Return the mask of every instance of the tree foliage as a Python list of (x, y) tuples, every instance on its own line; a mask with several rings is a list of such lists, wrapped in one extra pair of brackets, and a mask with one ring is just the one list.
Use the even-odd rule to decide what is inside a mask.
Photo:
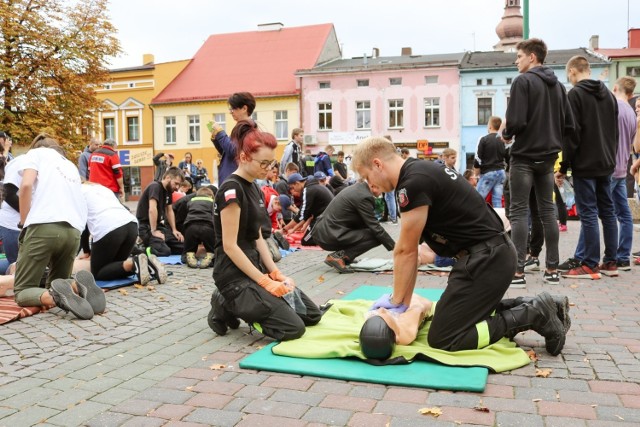
[(27, 145), (35, 135), (42, 131), (55, 135), (70, 149), (81, 149), (87, 138), (81, 131), (92, 129), (95, 119), (95, 112), (101, 107), (93, 88), (109, 79), (105, 60), (120, 53), (120, 46), (116, 36), (116, 30), (109, 20), (106, 12), (108, 0), (0, 0), (0, 130), (8, 131), (18, 145)]

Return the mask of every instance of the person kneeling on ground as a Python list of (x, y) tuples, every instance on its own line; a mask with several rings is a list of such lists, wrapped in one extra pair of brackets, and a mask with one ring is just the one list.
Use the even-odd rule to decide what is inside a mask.
[[(213, 293), (211, 303), (212, 308), (207, 318), (209, 326), (219, 335), (225, 335), (228, 327), (234, 329), (238, 327), (240, 318), (264, 334), (278, 340), (290, 340), (304, 335), (305, 326), (316, 325), (322, 316), (319, 307), (302, 292), (296, 288), (294, 280), (286, 276), (276, 267), (261, 232), (261, 225), (266, 215), (263, 196), (254, 181), (266, 177), (267, 169), (272, 163), (277, 142), (274, 136), (259, 130), (246, 121), (240, 121), (233, 132), (238, 136), (234, 140), (238, 169), (224, 181), (216, 195), (214, 208), (215, 254), (213, 277), (217, 289)], [(286, 299), (294, 296), (300, 304), (294, 304), (295, 310)]]
[(199, 268), (204, 269), (209, 268), (213, 262), (214, 254), (214, 230), (213, 219), (214, 193), (209, 187), (203, 187), (196, 191), (196, 196), (188, 202), (188, 213), (184, 222), (184, 252), (186, 256), (187, 265), (191, 268), (198, 268), (198, 261), (196, 254), (199, 244), (202, 243), (206, 249), (206, 254), (200, 262)]

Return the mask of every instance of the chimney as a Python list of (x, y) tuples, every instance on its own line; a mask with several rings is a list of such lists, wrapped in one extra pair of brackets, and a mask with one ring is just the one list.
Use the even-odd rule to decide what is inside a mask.
[(589, 49), (593, 51), (595, 51), (599, 49), (599, 35), (592, 35), (589, 40)]
[(402, 47), (401, 50), (401, 56), (411, 56), (412, 54), (412, 48), (410, 47)]
[(152, 64), (154, 63), (155, 59), (153, 54), (143, 54), (143, 65), (147, 65)]
[(630, 28), (628, 31), (628, 48), (640, 48), (640, 28)]
[(280, 22), (274, 22), (272, 23), (258, 24), (258, 30), (261, 31), (277, 31), (281, 30), (284, 26), (284, 24)]
[(365, 52), (363, 55), (363, 66), (365, 66), (365, 68), (368, 64), (368, 58)]
[(379, 48), (375, 47), (374, 46), (372, 53), (372, 58), (378, 58), (379, 56)]

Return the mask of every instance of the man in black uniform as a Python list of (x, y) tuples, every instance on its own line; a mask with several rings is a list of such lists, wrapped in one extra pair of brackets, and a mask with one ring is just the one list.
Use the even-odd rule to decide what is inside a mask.
[(316, 224), (312, 232), (312, 239), (325, 250), (335, 251), (327, 256), (324, 262), (341, 273), (351, 273), (354, 271), (347, 265), (354, 261), (356, 257), (381, 244), (388, 250), (393, 250), (395, 243), (376, 218), (374, 213), (375, 209), (375, 200), (381, 193), (377, 187), (371, 186), (366, 182), (360, 182), (354, 185), (347, 187), (333, 199)]
[(421, 238), (439, 255), (458, 258), (448, 279), (448, 285), (437, 305), (427, 339), (431, 347), (452, 351), (484, 348), (506, 336), (512, 336), (521, 331), (532, 329), (545, 337), (547, 351), (553, 355), (559, 354), (565, 342), (566, 331), (559, 317), (560, 310), (549, 293), (542, 293), (528, 302), (508, 309), (500, 302), (516, 270), (516, 253), (513, 245), (504, 232), (502, 221), (468, 182), (453, 170), (442, 165), (410, 158), (406, 160), (397, 155), (394, 145), (384, 138), (370, 137), (359, 144), (355, 151), (352, 165), (362, 178), (384, 191), (396, 190), (402, 217), (400, 236), (394, 250), (394, 275), (393, 294), (384, 295), (373, 305), (372, 310), (382, 307), (401, 313), (407, 309), (415, 288), (418, 259), (418, 245)]
[(323, 213), (333, 198), (333, 193), (325, 185), (320, 185), (317, 179), (312, 176), (305, 178), (297, 173), (293, 173), (288, 179), (291, 192), (294, 197), (301, 197), (302, 201), (299, 211), (283, 229), (284, 233), (290, 233), (302, 230), (306, 230), (301, 242), (302, 246), (312, 246), (317, 244), (311, 236), (311, 231), (315, 225), (318, 219)]

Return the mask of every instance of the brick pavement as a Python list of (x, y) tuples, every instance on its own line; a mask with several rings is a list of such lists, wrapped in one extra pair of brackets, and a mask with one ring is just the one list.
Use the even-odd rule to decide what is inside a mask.
[[(108, 312), (89, 321), (77, 321), (57, 309), (0, 327), (0, 426), (52, 425), (127, 426), (315, 426), (319, 425), (396, 426), (445, 425), (608, 426), (617, 423), (640, 424), (640, 316), (639, 310), (640, 281), (635, 273), (639, 268), (597, 281), (562, 280), (560, 287), (542, 284), (541, 273), (528, 274), (526, 290), (509, 290), (508, 297), (545, 291), (566, 293), (570, 298), (573, 323), (563, 354), (554, 358), (545, 353), (543, 339), (530, 331), (515, 338), (525, 349), (534, 348), (540, 360), (510, 373), (490, 375), (486, 389), (482, 394), (404, 388), (239, 369), (238, 360), (270, 342), (258, 334), (249, 335), (246, 325), (219, 338), (207, 326), (205, 318), (212, 285), (211, 270), (194, 270), (177, 265), (168, 283), (151, 290), (126, 287), (126, 294), (115, 291), (107, 293)], [(337, 298), (363, 284), (390, 285), (392, 276), (363, 273), (339, 276), (321, 263), (326, 252), (303, 251), (283, 259), (279, 265), (318, 303)], [(570, 255), (577, 238), (578, 222), (569, 222), (569, 232), (561, 235), (561, 259)], [(443, 289), (447, 278), (434, 276), (418, 276), (418, 287)], [(439, 418), (419, 414), (419, 408), (438, 407), (443, 412)], [(536, 368), (551, 370), (549, 378), (536, 377)], [(370, 255), (387, 256), (380, 247)], [(399, 227), (385, 225), (395, 236)], [(475, 407), (486, 407), (488, 412), (477, 411)]]

